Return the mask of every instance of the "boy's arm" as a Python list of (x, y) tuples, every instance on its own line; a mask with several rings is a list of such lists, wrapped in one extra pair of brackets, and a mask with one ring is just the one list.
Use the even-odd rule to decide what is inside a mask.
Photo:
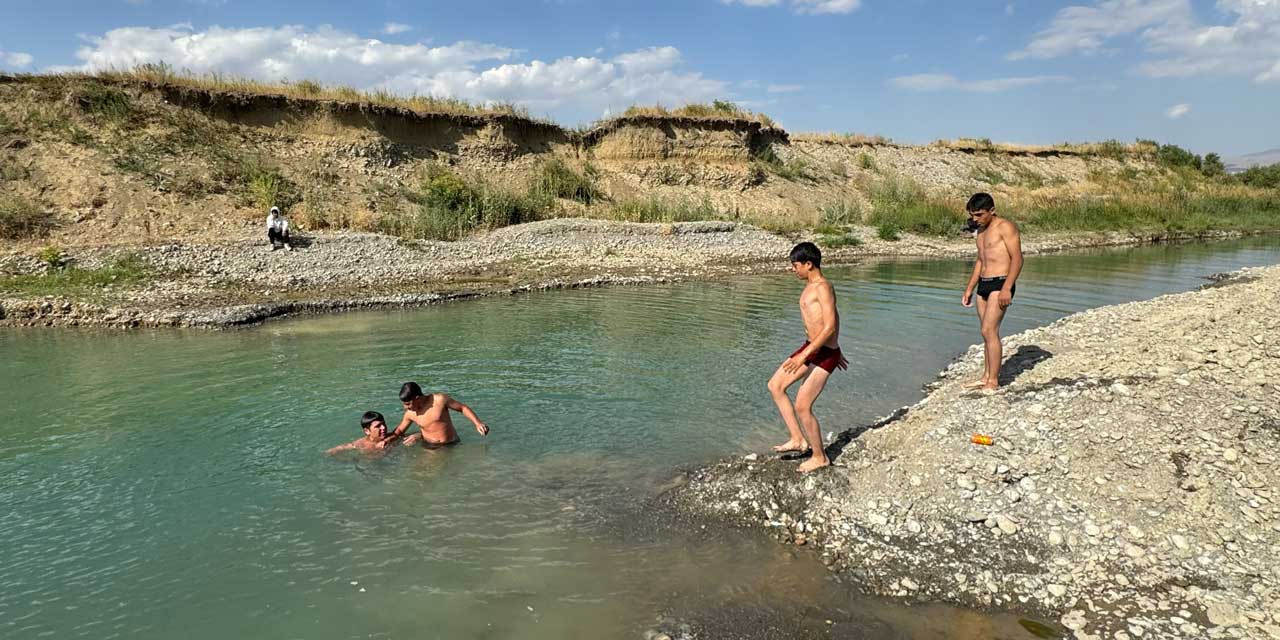
[(402, 436), (403, 434), (408, 428), (412, 421), (410, 420), (408, 412), (406, 411), (402, 418), (401, 423), (394, 429), (392, 433), (387, 436), (383, 441), (389, 441), (395, 438)]
[(470, 407), (451, 397), (444, 393), (446, 408), (459, 412), (474, 424), (477, 431), (482, 435), (487, 435), (489, 429), (478, 417)]
[(1020, 241), (1020, 233), (1014, 223), (1010, 221), (1001, 237), (1010, 256), (1010, 263), (1009, 272), (1001, 291), (999, 301), (1002, 307), (1008, 307), (1012, 301), (1012, 289), (1023, 265), (1023, 256)]
[(837, 315), (833, 287), (829, 285), (818, 287), (817, 298), (820, 309), (820, 314), (822, 326), (818, 333), (810, 339), (809, 344), (804, 350), (784, 363), (784, 371), (793, 372), (799, 370), (812, 355), (824, 346), (836, 332), (837, 322)]
[(972, 299), (974, 291), (979, 281), (982, 269), (982, 264), (981, 253), (975, 263), (974, 268), (962, 298), (962, 306), (968, 307), (972, 305)]
[(334, 447), (326, 451), (326, 455), (332, 455), (345, 450), (349, 450), (357, 448), (359, 440), (349, 443), (345, 444)]

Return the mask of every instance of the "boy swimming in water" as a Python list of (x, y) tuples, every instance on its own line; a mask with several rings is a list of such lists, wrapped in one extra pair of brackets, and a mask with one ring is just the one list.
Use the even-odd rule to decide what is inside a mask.
[[(360, 422), (361, 428), (364, 432), (365, 436), (347, 444), (342, 445), (329, 449), (326, 453), (330, 455), (347, 450), (357, 450), (368, 452), (384, 449), (388, 444), (394, 441), (395, 437), (389, 438), (386, 433), (387, 429), (386, 422), (382, 414), (375, 411), (368, 411), (363, 414)], [(411, 440), (416, 441), (420, 434), (415, 434), (406, 440), (404, 444), (410, 444)]]
[[(1016, 281), (1022, 268), (1023, 262), (1019, 231), (1013, 222), (995, 215), (995, 202), (987, 192), (972, 195), (966, 206), (969, 218), (978, 227), (975, 236), (978, 254), (977, 261), (962, 298), (962, 306), (976, 306), (984, 345), (984, 366), (982, 378), (965, 386), (972, 389), (996, 390), (999, 385), (998, 376), (1002, 358), (1002, 346), (999, 333), (1000, 325), (1016, 291)], [(973, 301), (975, 290), (981, 301)]]
[[(800, 465), (797, 471), (804, 473), (829, 465), (830, 461), (824, 450), (820, 425), (812, 411), (813, 405), (824, 388), (830, 374), (837, 368), (846, 369), (848, 364), (839, 347), (838, 336), (840, 324), (833, 287), (820, 271), (821, 251), (812, 242), (804, 242), (795, 246), (790, 253), (791, 268), (797, 277), (807, 282), (800, 298), (800, 307), (808, 340), (781, 365), (768, 382), (768, 388), (789, 431), (788, 441), (773, 448), (778, 452), (812, 452), (810, 459)], [(801, 379), (805, 380), (797, 393), (794, 407), (787, 393), (788, 388)]]
[(470, 407), (443, 393), (424, 394), (420, 386), (415, 382), (406, 382), (401, 387), (399, 397), (405, 410), (402, 421), (388, 439), (401, 437), (411, 424), (416, 424), (420, 428), (419, 439), (411, 441), (406, 439), (405, 446), (419, 441), (425, 447), (435, 447), (455, 444), (460, 441), (450, 415), (450, 410), (460, 412), (473, 423), (477, 431), (482, 435), (487, 435), (489, 429), (478, 417)]

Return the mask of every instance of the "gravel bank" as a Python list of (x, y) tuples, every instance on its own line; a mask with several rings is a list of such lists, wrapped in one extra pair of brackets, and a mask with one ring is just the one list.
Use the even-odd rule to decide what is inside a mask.
[[(1064, 635), (1080, 638), (1280, 638), (1280, 387), (1280, 267), (1244, 270), (1202, 290), (1087, 311), (1006, 339), (1005, 388), (991, 396), (962, 391), (962, 384), (980, 376), (981, 352), (976, 345), (941, 373), (925, 400), (878, 423), (844, 431), (832, 446), (837, 466), (809, 477), (797, 477), (793, 462), (752, 455), (701, 469), (669, 497), (678, 508), (766, 530), (782, 541), (811, 547), (831, 569), (878, 594), (1020, 611), (1060, 622)], [(995, 446), (970, 444), (974, 432), (993, 436)]]
[[(731, 221), (663, 224), (625, 223), (586, 219), (556, 219), (509, 227), (461, 242), (405, 241), (376, 233), (336, 233), (301, 239), (297, 251), (271, 250), (260, 237), (231, 238), (219, 243), (173, 243), (130, 247), (76, 248), (67, 254), (76, 266), (95, 269), (111, 258), (126, 252), (140, 254), (161, 276), (142, 285), (111, 287), (44, 297), (0, 296), (0, 324), (44, 326), (180, 326), (213, 327), (249, 324), (280, 316), (357, 309), (413, 306), (481, 296), (570, 287), (663, 282), (785, 269), (785, 254), (797, 240)], [(964, 258), (973, 252), (972, 241), (962, 233), (951, 239), (908, 236), (897, 242), (880, 241), (871, 227), (856, 230), (863, 243), (827, 252), (828, 263), (841, 263), (880, 257)], [(1030, 254), (1082, 247), (1133, 244), (1172, 239), (1124, 234), (1080, 234), (1027, 239), (1023, 249)], [(0, 257), (0, 273), (37, 274), (49, 267), (30, 249)]]

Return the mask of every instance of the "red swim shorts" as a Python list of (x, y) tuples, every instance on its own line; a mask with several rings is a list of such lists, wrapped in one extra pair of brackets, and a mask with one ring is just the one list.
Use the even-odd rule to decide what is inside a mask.
[[(834, 349), (826, 346), (822, 346), (804, 361), (806, 365), (813, 365), (821, 368), (831, 373), (838, 367), (844, 370), (848, 366), (841, 366), (842, 352), (838, 347)], [(791, 357), (797, 356), (810, 345), (810, 341), (805, 341), (801, 347), (791, 354)]]

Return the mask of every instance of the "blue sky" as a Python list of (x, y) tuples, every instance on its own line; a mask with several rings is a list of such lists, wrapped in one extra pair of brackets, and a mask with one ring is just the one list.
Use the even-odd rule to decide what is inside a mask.
[(790, 130), (879, 133), (907, 143), (966, 136), (1025, 143), (1150, 138), (1231, 156), (1280, 145), (1280, 0), (1132, 0), (927, 2), (923, 0), (489, 0), (410, 2), (404, 0), (280, 2), (236, 0), (48, 0), (41, 2), (0, 1), (0, 69), (25, 72), (118, 66), (162, 59), (180, 68), (272, 79), (308, 79), (409, 93), (447, 94), (474, 100), (512, 100), (568, 125), (588, 122), (634, 103), (675, 105), (724, 97), (773, 116)]

